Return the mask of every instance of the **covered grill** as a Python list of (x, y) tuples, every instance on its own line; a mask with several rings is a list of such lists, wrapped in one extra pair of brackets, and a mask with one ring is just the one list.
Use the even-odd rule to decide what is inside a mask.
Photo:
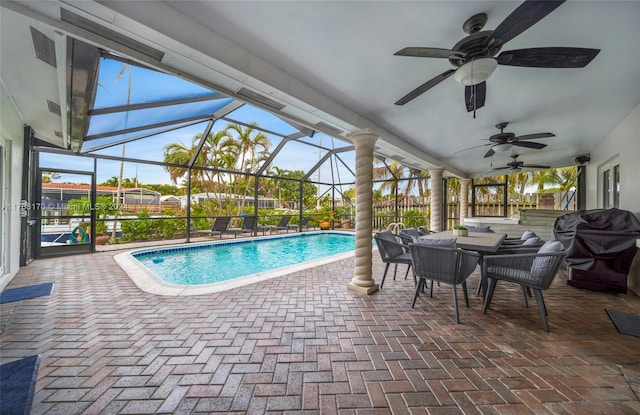
[(627, 293), (627, 276), (637, 250), (636, 241), (640, 236), (640, 220), (631, 212), (617, 209), (580, 211), (568, 214), (557, 218), (554, 225), (554, 234), (556, 239), (560, 241), (568, 252), (566, 261), (573, 271), (568, 284), (572, 286), (597, 291), (609, 291)]

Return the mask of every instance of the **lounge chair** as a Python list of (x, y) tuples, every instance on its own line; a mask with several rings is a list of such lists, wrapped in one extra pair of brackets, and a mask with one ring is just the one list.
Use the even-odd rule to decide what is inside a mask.
[(264, 228), (257, 226), (257, 216), (247, 216), (243, 218), (242, 228), (229, 228), (228, 231), (229, 233), (233, 233), (236, 238), (238, 233), (249, 233), (253, 234), (257, 230), (262, 230), (264, 235)]
[(288, 234), (289, 229), (289, 225), (288, 224), (291, 218), (291, 215), (283, 215), (280, 220), (280, 221), (277, 225), (269, 227), (270, 231), (273, 231), (286, 230)]
[(219, 235), (221, 239), (223, 234), (228, 232), (227, 228), (231, 219), (230, 217), (216, 217), (210, 230), (199, 230), (196, 232), (200, 233), (212, 235)]
[(291, 224), (287, 225), (290, 229), (294, 230), (298, 230), (298, 228), (301, 232), (303, 228), (304, 228), (308, 230), (308, 223), (310, 219), (309, 217), (303, 217), (298, 224)]

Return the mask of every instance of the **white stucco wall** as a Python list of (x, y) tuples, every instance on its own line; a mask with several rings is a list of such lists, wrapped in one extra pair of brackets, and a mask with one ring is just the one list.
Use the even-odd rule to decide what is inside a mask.
[(591, 160), (587, 167), (587, 209), (602, 208), (600, 197), (602, 189), (599, 180), (598, 167), (613, 160), (620, 164), (620, 209), (631, 211), (640, 218), (640, 107), (638, 105), (620, 125), (616, 128), (596, 147), (591, 152)]
[(9, 174), (9, 193), (7, 202), (9, 211), (9, 224), (6, 235), (6, 240), (3, 240), (3, 248), (6, 252), (8, 263), (6, 272), (0, 276), (0, 291), (4, 288), (15, 275), (19, 269), (20, 251), (20, 224), (19, 211), (14, 208), (21, 199), (21, 179), (23, 152), (23, 122), (20, 117), (2, 82), (0, 82), (0, 137), (9, 142), (11, 156)]

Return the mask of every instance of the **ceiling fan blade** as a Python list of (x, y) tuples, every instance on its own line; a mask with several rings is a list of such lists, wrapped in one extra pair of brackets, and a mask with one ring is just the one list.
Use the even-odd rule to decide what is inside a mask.
[(536, 149), (541, 149), (547, 146), (546, 144), (538, 143), (537, 142), (521, 141), (518, 140), (511, 143), (512, 145), (517, 146)]
[(544, 18), (562, 4), (565, 0), (528, 0), (523, 3), (501, 22), (498, 26), (486, 39), (484, 43), (485, 49), (489, 48), (494, 42), (498, 42), (502, 45), (519, 35)]
[(470, 112), (478, 109), (484, 106), (486, 97), (486, 81), (479, 84), (465, 87), (465, 101), (467, 112)]
[(506, 51), (501, 53), (496, 59), (500, 65), (527, 67), (552, 68), (580, 68), (584, 67), (592, 61), (600, 51), (599, 49), (578, 48), (570, 47), (544, 47), (542, 48), (532, 48)]
[(510, 169), (512, 167), (508, 166), (503, 166), (505, 167), (499, 167), (491, 169), (494, 171), (499, 170), (501, 170)]
[(484, 156), (484, 158), (487, 158), (492, 156), (496, 153), (495, 152), (492, 147)]
[(419, 57), (432, 58), (455, 59), (460, 59), (464, 57), (464, 53), (457, 51), (446, 49), (439, 48), (419, 47), (406, 47), (394, 53), (394, 55), (398, 56)]
[(395, 103), (395, 105), (403, 105), (409, 102), (433, 87), (446, 79), (454, 73), (456, 70), (450, 69), (435, 77), (426, 82), (410, 92)]
[(541, 165), (529, 164), (526, 164), (521, 166), (521, 167), (526, 168), (535, 168), (544, 169), (548, 169), (551, 167), (549, 166)]
[(552, 133), (546, 132), (548, 133), (541, 133), (531, 134), (519, 136), (515, 137), (519, 140), (527, 140), (545, 138), (554, 137), (556, 136)]
[(482, 147), (491, 146), (495, 144), (493, 143), (486, 143), (488, 144), (484, 144), (467, 148), (460, 150), (459, 150), (453, 153), (455, 154), (466, 151)]

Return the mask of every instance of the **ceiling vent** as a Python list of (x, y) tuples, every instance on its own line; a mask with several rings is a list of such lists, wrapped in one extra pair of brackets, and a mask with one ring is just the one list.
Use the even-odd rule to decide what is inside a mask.
[(92, 33), (117, 43), (151, 58), (157, 61), (161, 61), (164, 56), (164, 52), (151, 47), (141, 42), (132, 39), (118, 32), (114, 31), (83, 17), (61, 7), (61, 20), (65, 22)]
[(250, 90), (244, 87), (242, 87), (235, 93), (241, 96), (262, 104), (278, 111), (286, 106), (276, 101), (264, 96)]
[(53, 40), (45, 35), (34, 28), (30, 26), (32, 39), (34, 46), (36, 57), (54, 67), (57, 67), (56, 61), (55, 44)]
[(333, 133), (336, 135), (341, 135), (345, 132), (344, 131), (324, 122), (320, 122), (314, 125), (326, 131), (328, 131)]
[(49, 100), (47, 100), (47, 103), (49, 112), (50, 112), (56, 115), (61, 116), (61, 106), (56, 103)]

